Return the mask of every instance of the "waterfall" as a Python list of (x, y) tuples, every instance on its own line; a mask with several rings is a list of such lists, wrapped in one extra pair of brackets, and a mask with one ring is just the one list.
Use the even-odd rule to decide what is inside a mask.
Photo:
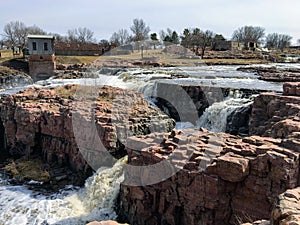
[(95, 174), (86, 181), (85, 187), (78, 190), (71, 187), (67, 187), (58, 193), (50, 196), (45, 196), (30, 190), (22, 186), (0, 185), (0, 224), (7, 225), (15, 225), (13, 224), (24, 225), (30, 224), (39, 225), (44, 225), (48, 224), (55, 225), (83, 225), (90, 221), (97, 220), (101, 220), (116, 219), (116, 214), (114, 210), (114, 202), (118, 194), (120, 183), (124, 180), (123, 169), (127, 160), (127, 156), (117, 162), (112, 168), (100, 168)]
[(245, 107), (249, 107), (253, 102), (251, 99), (241, 98), (231, 98), (221, 102), (219, 102), (215, 103), (205, 110), (203, 114), (200, 118), (198, 122), (198, 126), (203, 127), (211, 131), (216, 132), (226, 132), (227, 123), (228, 121), (228, 117), (237, 110), (238, 110)]

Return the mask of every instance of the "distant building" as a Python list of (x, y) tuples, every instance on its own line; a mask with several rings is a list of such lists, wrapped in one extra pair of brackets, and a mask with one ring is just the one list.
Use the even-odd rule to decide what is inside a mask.
[(29, 63), (29, 69), (30, 75), (35, 81), (39, 80), (46, 79), (54, 75), (54, 71), (56, 67), (55, 55), (54, 44), (54, 36), (44, 35), (28, 35), (28, 43), (29, 59), (28, 57)]
[(240, 50), (239, 51), (243, 50), (244, 46), (244, 43), (239, 42), (235, 41), (231, 41), (221, 40), (222, 41), (218, 41), (215, 43), (214, 50), (219, 51), (236, 51)]
[(66, 42), (56, 42), (55, 45), (55, 53), (56, 55), (75, 56), (99, 56), (110, 50), (111, 48), (115, 47), (108, 44), (106, 45), (102, 44), (88, 43), (80, 43), (74, 42), (70, 43)]

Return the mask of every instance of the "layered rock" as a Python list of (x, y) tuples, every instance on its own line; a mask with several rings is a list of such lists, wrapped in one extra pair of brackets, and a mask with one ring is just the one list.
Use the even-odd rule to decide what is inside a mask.
[(256, 73), (256, 74), (260, 76), (260, 79), (268, 81), (283, 82), (299, 82), (300, 80), (300, 69), (298, 68), (288, 68), (270, 67), (252, 66), (248, 66), (246, 67), (242, 67), (238, 68), (239, 71), (250, 72)]
[(257, 221), (253, 223), (245, 223), (241, 225), (288, 225), (299, 224), (300, 222), (300, 187), (298, 187), (294, 189), (290, 189), (283, 193), (278, 196), (274, 202), (274, 204), (272, 212), (270, 216), (270, 221)]
[(300, 222), (300, 189), (298, 186), (298, 188), (290, 190), (288, 190), (284, 193), (280, 195), (279, 196), (276, 200), (273, 211), (272, 210), (271, 220), (271, 224), (277, 225), (286, 225), (299, 224)]
[(167, 116), (151, 106), (143, 99), (141, 95), (133, 92), (115, 88), (105, 87), (99, 88), (85, 87), (73, 85), (66, 86), (53, 89), (45, 89), (31, 88), (21, 93), (9, 96), (2, 100), (1, 111), (1, 119), (5, 132), (7, 150), (14, 155), (25, 156), (29, 157), (32, 154), (42, 154), (47, 162), (55, 162), (61, 165), (67, 165), (76, 171), (86, 171), (91, 166), (94, 168), (103, 165), (111, 163), (111, 157), (108, 152), (117, 157), (124, 155), (124, 146), (127, 136), (146, 134), (156, 130), (171, 130), (174, 125), (174, 121), (168, 118)]
[[(145, 136), (141, 139), (131, 138), (131, 146), (126, 148), (130, 165), (139, 166), (137, 170), (127, 169), (125, 176), (125, 183), (137, 185), (121, 185), (121, 212), (131, 224), (190, 224), (237, 224), (251, 220), (269, 219), (274, 201), (278, 195), (286, 190), (297, 186), (299, 177), (299, 154), (286, 147), (281, 147), (282, 141), (278, 139), (254, 136), (242, 139), (228, 134), (214, 134), (203, 129), (199, 131), (193, 130), (186, 130), (182, 132), (171, 132), (162, 137), (151, 135)], [(149, 169), (149, 165), (157, 164), (158, 171)], [(149, 181), (161, 181), (156, 184)]]
[(271, 93), (264, 93), (259, 95), (254, 101), (250, 123), (250, 134), (257, 135), (267, 136), (277, 138), (282, 138), (286, 139), (285, 144), (290, 146), (290, 147), (294, 146), (294, 150), (299, 149), (300, 144), (297, 139), (297, 136), (299, 136), (300, 128), (300, 113), (299, 115), (300, 107), (300, 96), (297, 96), (299, 87), (299, 83), (285, 83), (284, 86), (284, 90), (283, 95), (279, 94)]

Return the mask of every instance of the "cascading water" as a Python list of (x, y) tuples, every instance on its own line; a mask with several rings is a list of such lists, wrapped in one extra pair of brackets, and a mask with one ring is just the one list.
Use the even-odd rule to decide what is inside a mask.
[(230, 115), (235, 111), (238, 109), (250, 106), (253, 102), (251, 99), (241, 98), (231, 98), (224, 101), (215, 103), (205, 110), (203, 114), (200, 118), (198, 122), (198, 127), (203, 127), (211, 131), (216, 132), (226, 132), (227, 120)]
[(44, 225), (48, 224), (63, 225), (78, 225), (85, 224), (90, 221), (99, 220), (116, 219), (116, 214), (114, 211), (114, 202), (118, 194), (120, 183), (124, 180), (123, 171), (127, 158), (125, 157), (117, 162), (112, 168), (100, 168), (95, 175), (91, 177), (87, 180), (84, 188), (75, 190), (72, 188), (62, 190), (60, 193), (49, 196), (38, 194), (22, 186), (12, 186), (4, 183), (4, 179), (0, 178), (0, 225), (28, 225)]

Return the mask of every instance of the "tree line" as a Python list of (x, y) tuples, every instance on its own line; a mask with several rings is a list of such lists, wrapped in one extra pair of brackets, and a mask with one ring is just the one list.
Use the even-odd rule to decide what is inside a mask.
[[(107, 45), (108, 43), (118, 46), (125, 45), (134, 42), (149, 40), (153, 41), (154, 43), (159, 41), (172, 44), (180, 44), (185, 47), (194, 49), (199, 54), (203, 56), (206, 48), (210, 47), (214, 48), (218, 42), (227, 40), (221, 34), (217, 34), (210, 30), (202, 30), (199, 28), (185, 28), (180, 36), (176, 31), (169, 28), (160, 31), (159, 34), (155, 33), (150, 33), (151, 29), (150, 28), (143, 19), (134, 19), (128, 30), (123, 28), (115, 32), (111, 35), (110, 40), (100, 40), (98, 43)], [(35, 25), (31, 26), (26, 26), (23, 22), (17, 21), (13, 21), (6, 24), (1, 35), (0, 44), (10, 47), (18, 47), (22, 49), (26, 46), (27, 37), (29, 34), (38, 35), (53, 35), (56, 39), (58, 41), (83, 44), (84, 43), (97, 43), (97, 39), (95, 38), (94, 33), (91, 29), (84, 27), (77, 28), (68, 30), (65, 36), (55, 33), (48, 33), (41, 28)], [(232, 35), (232, 40), (244, 43), (254, 42), (269, 49), (278, 49), (282, 50), (290, 46), (292, 38), (290, 35), (276, 33), (266, 34), (264, 27), (252, 26), (244, 26), (235, 30)], [(300, 45), (300, 39), (298, 41)]]

